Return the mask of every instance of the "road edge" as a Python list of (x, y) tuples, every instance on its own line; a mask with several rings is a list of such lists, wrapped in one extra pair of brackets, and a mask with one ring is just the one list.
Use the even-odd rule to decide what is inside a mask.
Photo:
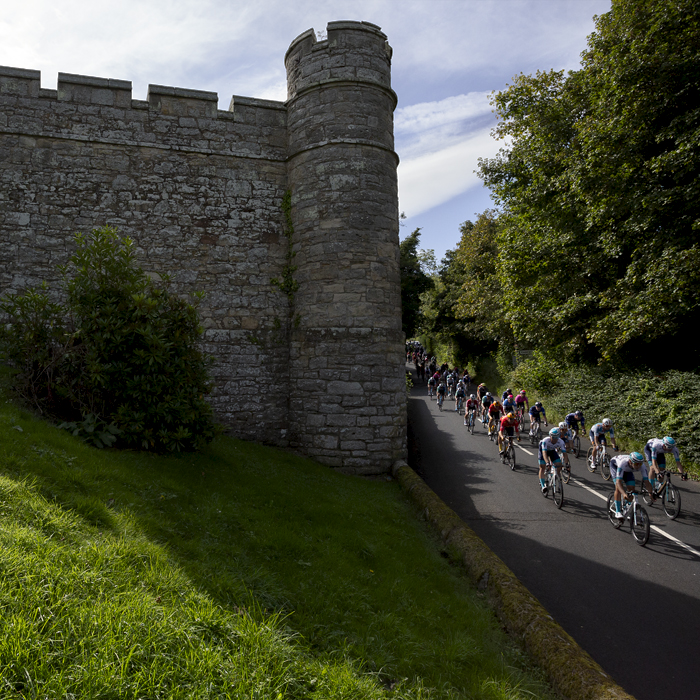
[(397, 461), (392, 467), (392, 474), (408, 497), (422, 512), (424, 517), (438, 532), (451, 559), (464, 565), (468, 575), (478, 589), (485, 593), (500, 620), (510, 634), (520, 639), (533, 659), (543, 670), (555, 690), (571, 700), (636, 700), (609, 677), (603, 670), (554, 619), (497, 555), (446, 505), (404, 461)]

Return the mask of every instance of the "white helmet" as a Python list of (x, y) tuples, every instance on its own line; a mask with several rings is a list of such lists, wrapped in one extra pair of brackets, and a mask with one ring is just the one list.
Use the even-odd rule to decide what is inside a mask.
[(611, 427), (612, 425), (612, 423), (611, 419), (607, 418), (604, 418), (602, 422), (602, 425), (607, 428)]

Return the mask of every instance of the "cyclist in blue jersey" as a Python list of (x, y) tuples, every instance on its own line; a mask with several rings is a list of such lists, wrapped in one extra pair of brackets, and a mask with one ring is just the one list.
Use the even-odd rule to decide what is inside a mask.
[(541, 402), (537, 401), (529, 410), (530, 424), (530, 432), (532, 432), (534, 423), (537, 422), (544, 422), (544, 425), (547, 426), (546, 412)]
[(657, 476), (660, 470), (665, 470), (666, 466), (666, 454), (672, 453), (675, 459), (676, 463), (681, 479), (685, 481), (689, 478), (681, 463), (679, 452), (676, 442), (672, 437), (667, 436), (662, 439), (654, 438), (650, 439), (646, 444), (644, 448), (644, 453), (650, 465), (650, 477), (652, 486), (656, 488)]
[[(580, 410), (575, 410), (577, 411), (567, 414), (564, 420), (572, 431), (581, 432), (585, 432), (585, 421), (583, 412)], [(580, 423), (580, 429), (578, 428)]]
[(614, 432), (612, 422), (609, 418), (604, 418), (602, 422), (594, 424), (589, 433), (589, 438), (593, 447), (593, 451), (592, 455), (593, 459), (593, 464), (595, 464), (599, 447), (606, 443), (606, 433), (609, 432), (613, 447), (616, 451), (618, 449), (614, 435)]
[(615, 487), (614, 500), (615, 518), (620, 520), (624, 518), (622, 511), (622, 499), (627, 497), (627, 486), (633, 491), (635, 483), (634, 471), (641, 471), (642, 479), (642, 486), (647, 489), (650, 494), (652, 494), (652, 487), (648, 479), (646, 463), (642, 454), (638, 452), (633, 452), (628, 455), (618, 455), (612, 458), (610, 464), (611, 477), (614, 481)]

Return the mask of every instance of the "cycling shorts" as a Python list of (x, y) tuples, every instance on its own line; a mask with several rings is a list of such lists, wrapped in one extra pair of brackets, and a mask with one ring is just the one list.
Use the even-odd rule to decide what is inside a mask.
[[(598, 436), (598, 442), (602, 445), (607, 445), (606, 434), (602, 434)], [(590, 430), (589, 434), (589, 438), (592, 443), (596, 442), (595, 441), (594, 431)]]
[[(547, 450), (546, 453), (553, 465), (557, 466), (561, 464), (561, 459), (558, 452), (555, 450)], [(544, 454), (540, 457), (538, 454), (538, 463), (543, 467), (546, 463), (544, 459)]]
[(515, 427), (513, 426), (505, 426), (501, 428), (501, 430), (506, 436), (514, 437), (515, 435)]
[(615, 481), (620, 481), (624, 482), (627, 486), (633, 486), (635, 483), (635, 478), (633, 473), (627, 470), (623, 470), (619, 468), (611, 468), (611, 478)]
[[(656, 460), (658, 468), (662, 471), (666, 469), (666, 454), (662, 451), (657, 452)], [(651, 449), (648, 449), (645, 445), (644, 454), (648, 463), (651, 464), (652, 460), (652, 454)]]

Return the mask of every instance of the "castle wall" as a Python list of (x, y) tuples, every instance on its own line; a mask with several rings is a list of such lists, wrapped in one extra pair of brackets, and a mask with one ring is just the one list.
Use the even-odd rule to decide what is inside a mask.
[(170, 273), (177, 292), (205, 291), (206, 297), (200, 308), (205, 331), (203, 347), (217, 359), (213, 371), (216, 386), (213, 402), (219, 418), (239, 436), (286, 445), (288, 348), (275, 327), (287, 319), (286, 298), (269, 281), (281, 273), (286, 249), (281, 201), (286, 188), (286, 110), (284, 104), (233, 97), (231, 111), (217, 110), (217, 94), (150, 85), (147, 101), (132, 100), (130, 82), (59, 74), (58, 90), (40, 89), (40, 72), (0, 68), (0, 291), (7, 292), (58, 278), (57, 266), (68, 261), (74, 233), (110, 223), (137, 242), (139, 262), (148, 273)]
[[(385, 472), (405, 454), (405, 402), (398, 257), (397, 158), (393, 150), (393, 111), (397, 100), (390, 87), (390, 48), (379, 28), (366, 22), (330, 22), (327, 40), (318, 43), (312, 30), (295, 39), (286, 55), (290, 99), (283, 103), (234, 96), (228, 111), (219, 110), (216, 93), (150, 85), (146, 101), (132, 99), (131, 82), (59, 73), (57, 90), (41, 89), (39, 71), (0, 67), (0, 294), (58, 278), (57, 266), (69, 259), (74, 233), (109, 224), (136, 241), (139, 262), (149, 274), (169, 273), (178, 293), (206, 292), (200, 311), (205, 332), (204, 349), (215, 357), (213, 402), (218, 418), (239, 437), (293, 447), (332, 466), (361, 473)], [(283, 278), (289, 247), (282, 198), (291, 191), (296, 292), (288, 298), (271, 280)]]

